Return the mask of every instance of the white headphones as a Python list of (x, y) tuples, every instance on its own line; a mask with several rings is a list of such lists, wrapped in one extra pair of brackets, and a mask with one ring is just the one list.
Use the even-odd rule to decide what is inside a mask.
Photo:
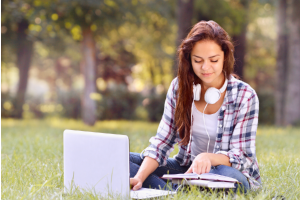
[[(221, 92), (222, 94), (225, 90), (227, 86), (227, 82), (228, 82), (226, 78), (225, 77), (225, 81), (221, 89), (220, 90), (213, 87), (208, 88), (206, 92), (205, 93), (204, 98), (206, 103), (211, 104), (215, 104), (221, 97)], [(200, 99), (201, 93), (201, 85), (199, 84), (195, 85), (193, 85), (194, 100), (197, 101), (201, 100)]]

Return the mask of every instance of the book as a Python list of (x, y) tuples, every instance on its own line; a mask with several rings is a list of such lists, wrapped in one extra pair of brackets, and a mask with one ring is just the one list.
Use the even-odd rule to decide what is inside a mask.
[[(176, 184), (185, 186), (186, 185), (193, 185), (206, 188), (216, 189), (220, 189), (235, 188), (235, 183), (239, 182), (235, 179), (230, 177), (209, 173), (207, 173), (199, 175), (195, 173), (191, 173), (187, 174), (166, 174), (161, 177), (164, 179), (172, 180), (172, 184)], [(136, 199), (138, 199), (153, 198), (162, 196), (173, 195), (177, 193), (177, 190), (175, 191), (157, 190), (144, 188), (138, 189), (140, 190), (130, 192), (131, 198)]]
[(195, 173), (190, 173), (186, 174), (166, 174), (161, 178), (171, 180), (173, 184), (188, 185), (194, 185), (203, 187), (214, 188), (235, 188), (235, 183), (239, 183), (237, 182), (239, 181), (233, 178), (216, 174), (210, 173), (205, 173), (200, 175)]
[(233, 182), (214, 181), (204, 180), (198, 179), (200, 180), (194, 180), (176, 179), (172, 179), (172, 184), (187, 185), (194, 185), (202, 187), (213, 188), (211, 189), (222, 188), (235, 188), (235, 183)]
[(216, 174), (210, 173), (205, 173), (200, 175), (195, 173), (188, 173), (186, 174), (166, 174), (161, 177), (164, 179), (188, 179), (193, 180), (191, 179), (198, 180), (196, 179), (207, 180), (216, 181), (233, 182), (237, 182), (239, 181), (233, 178)]

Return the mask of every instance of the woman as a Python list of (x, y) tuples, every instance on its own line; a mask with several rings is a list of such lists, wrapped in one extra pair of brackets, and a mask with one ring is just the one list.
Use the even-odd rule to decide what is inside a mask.
[[(259, 104), (255, 91), (247, 84), (235, 78), (233, 73), (234, 59), (234, 48), (226, 31), (213, 21), (201, 21), (194, 26), (188, 35), (182, 42), (178, 50), (179, 65), (177, 78), (173, 80), (168, 91), (163, 115), (156, 136), (150, 139), (150, 145), (140, 154), (130, 153), (130, 183), (135, 191), (141, 187), (164, 188), (167, 182), (159, 178), (164, 174), (189, 173), (193, 172), (199, 174), (210, 172), (235, 178), (240, 182), (244, 192), (250, 189), (257, 189), (261, 183), (255, 149), (255, 140), (258, 122)], [(179, 152), (174, 158), (167, 158), (177, 142), (179, 146)]]

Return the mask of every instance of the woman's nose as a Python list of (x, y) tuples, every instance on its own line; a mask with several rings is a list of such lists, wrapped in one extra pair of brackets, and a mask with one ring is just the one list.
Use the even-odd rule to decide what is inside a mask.
[(203, 62), (202, 69), (203, 70), (204, 70), (208, 69), (209, 65), (209, 63), (207, 62)]

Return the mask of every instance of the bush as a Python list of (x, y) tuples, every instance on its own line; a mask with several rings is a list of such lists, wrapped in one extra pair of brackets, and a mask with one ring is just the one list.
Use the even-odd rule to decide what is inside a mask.
[(164, 104), (166, 96), (166, 93), (162, 93), (160, 94), (155, 94), (145, 99), (144, 102), (145, 107), (148, 113), (148, 119), (153, 122), (157, 122), (161, 120), (163, 114), (164, 108)]
[(79, 91), (71, 90), (73, 91), (65, 92), (58, 92), (58, 98), (57, 101), (59, 102), (57, 103), (62, 105), (63, 109), (61, 113), (61, 116), (68, 118), (79, 119), (81, 116), (81, 101), (80, 97), (81, 95)]
[(275, 107), (274, 94), (270, 92), (261, 92), (257, 93), (259, 100), (259, 110), (259, 124), (274, 124), (275, 120)]
[(8, 93), (5, 93), (1, 92), (1, 117), (4, 118), (9, 118), (13, 117), (14, 109), (14, 100), (12, 96)]
[(136, 119), (136, 113), (135, 111), (141, 99), (141, 97), (139, 93), (131, 92), (128, 91), (126, 87), (118, 87), (113, 89), (107, 90), (101, 93), (102, 97), (102, 98), (98, 103), (97, 107), (98, 111), (98, 118), (101, 120), (108, 119), (106, 120), (117, 119), (126, 119), (131, 120)]

